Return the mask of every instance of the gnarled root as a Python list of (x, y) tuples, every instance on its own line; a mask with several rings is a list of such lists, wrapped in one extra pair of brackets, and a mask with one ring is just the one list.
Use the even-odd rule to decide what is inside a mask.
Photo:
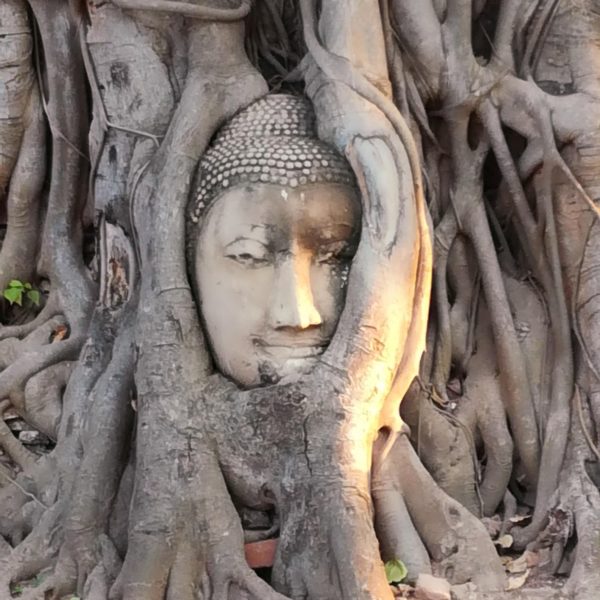
[[(434, 564), (434, 570), (452, 582), (458, 584), (472, 581), (482, 592), (504, 589), (504, 576), (502, 567), (493, 545), (483, 525), (467, 510), (441, 490), (420, 462), (406, 436), (401, 435), (380, 464), (374, 467), (382, 470), (377, 477), (386, 479), (384, 491), (393, 490), (402, 496), (411, 520)], [(380, 494), (382, 482), (378, 481), (375, 493)], [(394, 536), (398, 538), (404, 533), (396, 529)], [(398, 548), (403, 545), (398, 540)], [(382, 500), (387, 501), (385, 495)]]
[(340, 478), (323, 481), (311, 475), (284, 491), (285, 497), (280, 499), (278, 506), (282, 521), (280, 539), (272, 575), (275, 588), (283, 591), (295, 600), (305, 598), (317, 599), (338, 598), (345, 600), (364, 600), (392, 598), (378, 555), (378, 547), (373, 528), (371, 499), (359, 482)]
[(54, 440), (56, 440), (62, 411), (62, 396), (70, 376), (75, 366), (75, 361), (66, 361), (52, 366), (32, 377), (25, 386), (25, 410), (22, 415), (28, 423)]
[(60, 531), (60, 520), (62, 509), (61, 504), (57, 503), (44, 512), (34, 528), (24, 541), (15, 548), (0, 564), (0, 592), (5, 598), (10, 598), (10, 584), (20, 580), (31, 578), (52, 564), (59, 551), (62, 538)]
[[(572, 561), (571, 572), (564, 591), (576, 600), (596, 600), (600, 586), (600, 550), (598, 543), (600, 532), (600, 494), (596, 483), (590, 476), (590, 472), (598, 468), (597, 458), (587, 440), (583, 427), (589, 427), (591, 414), (584, 402), (586, 396), (577, 388), (572, 405), (571, 424), (568, 449), (562, 472), (561, 482), (557, 492), (557, 498), (549, 510), (546, 527), (533, 545), (537, 547), (551, 546), (551, 567), (554, 571), (558, 570), (562, 563)], [(566, 550), (567, 544), (576, 535), (577, 543), (571, 557)], [(517, 540), (521, 531), (515, 528), (511, 532)]]
[[(171, 493), (151, 506), (138, 507), (133, 527), (130, 531), (128, 552), (122, 569), (110, 593), (111, 600), (193, 600), (197, 597), (214, 600), (226, 600), (231, 597), (229, 587), (236, 586), (249, 593), (251, 600), (286, 600), (253, 572), (245, 562), (243, 547), (243, 531), (216, 459), (209, 449), (192, 452), (199, 460), (199, 471), (187, 479), (188, 488), (175, 495)], [(196, 527), (190, 527), (190, 522), (196, 523)], [(162, 515), (162, 522), (156, 519)]]
[(0, 369), (5, 369), (28, 352), (32, 352), (47, 344), (51, 341), (52, 333), (59, 327), (65, 325), (65, 321), (59, 317), (55, 317), (48, 320), (32, 331), (22, 340), (15, 337), (4, 338), (0, 340)]
[(61, 312), (58, 297), (57, 291), (51, 291), (41, 311), (31, 320), (19, 325), (4, 326), (0, 328), (0, 341), (10, 338), (24, 338), (39, 328), (47, 321)]
[(431, 397), (429, 390), (414, 384), (400, 406), (402, 417), (411, 429), (411, 438), (419, 450), (419, 457), (440, 487), (449, 495), (458, 501), (476, 515), (480, 514), (481, 508), (477, 492), (477, 481), (478, 475), (474, 461), (473, 424), (471, 419), (465, 419), (460, 421), (464, 427), (456, 420), (451, 420), (452, 416), (439, 408)]
[(375, 526), (381, 552), (382, 559), (386, 561), (397, 559), (402, 560), (408, 570), (407, 581), (412, 582), (416, 580), (419, 574), (432, 572), (431, 560), (424, 544), (415, 527), (405, 502), (393, 462), (388, 455), (383, 454), (389, 451), (380, 434), (374, 449), (374, 469), (372, 474), (371, 491), (375, 513)]

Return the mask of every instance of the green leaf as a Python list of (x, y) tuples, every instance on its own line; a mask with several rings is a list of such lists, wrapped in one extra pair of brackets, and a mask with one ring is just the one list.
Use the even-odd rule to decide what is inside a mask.
[(32, 289), (32, 285), (30, 283), (26, 282), (24, 284), (24, 288), (28, 290), (31, 290)]
[(40, 292), (36, 290), (31, 290), (26, 293), (27, 298), (34, 304), (39, 307), (40, 301)]
[(20, 594), (24, 591), (23, 590), (22, 586), (18, 584), (15, 584), (11, 586), (11, 593), (14, 594)]
[(11, 280), (8, 285), (9, 288), (21, 288), (21, 290), (24, 286), (24, 284), (19, 280), (13, 279), (15, 280)]
[(402, 582), (406, 577), (408, 572), (406, 567), (402, 561), (398, 559), (394, 559), (385, 563), (385, 571), (388, 583), (392, 584)]
[(15, 303), (21, 306), (22, 304), (22, 299), (23, 289), (15, 287), (10, 287), (5, 289), (3, 293), (4, 298), (9, 301), (11, 305)]

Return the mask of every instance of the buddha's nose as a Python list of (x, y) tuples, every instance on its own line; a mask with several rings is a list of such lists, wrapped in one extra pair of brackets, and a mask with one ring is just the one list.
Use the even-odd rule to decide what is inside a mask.
[(297, 255), (288, 257), (278, 265), (275, 271), (275, 278), (270, 311), (270, 325), (278, 330), (286, 328), (302, 330), (321, 325), (322, 318), (314, 303), (310, 275), (311, 265), (310, 256)]

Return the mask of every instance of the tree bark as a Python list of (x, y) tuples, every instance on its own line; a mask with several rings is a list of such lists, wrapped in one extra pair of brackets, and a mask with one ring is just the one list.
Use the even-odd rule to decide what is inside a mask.
[[(328, 0), (162, 0), (142, 1), (6, 0), (0, 7), (0, 200), (5, 204), (0, 253), (0, 293), (16, 280), (41, 293), (41, 305), (0, 303), (0, 414), (12, 412), (52, 441), (50, 453), (39, 456), (13, 435), (4, 417), (0, 424), (0, 596), (10, 597), (11, 585), (49, 570), (38, 588), (25, 588), (22, 598), (157, 599), (392, 599), (383, 561), (403, 560), (411, 583), (422, 573), (440, 575), (454, 584), (473, 583), (480, 594), (504, 589), (506, 581), (500, 560), (480, 517), (499, 515), (516, 548), (551, 549), (553, 570), (572, 564), (565, 593), (578, 600), (595, 599), (600, 557), (597, 547), (599, 492), (600, 349), (598, 345), (598, 138), (600, 74), (597, 64), (599, 21), (593, 0)], [(235, 114), (269, 92), (304, 94), (314, 107), (319, 137), (346, 158), (355, 173), (362, 204), (360, 243), (352, 262), (345, 304), (334, 336), (311, 375), (244, 391), (216, 370), (186, 263), (186, 212), (198, 164), (219, 128)], [(279, 542), (268, 582), (247, 566), (243, 541), (276, 533)], [(526, 527), (510, 520), (515, 503), (532, 517)], [(250, 512), (269, 525), (268, 532), (246, 529)]]

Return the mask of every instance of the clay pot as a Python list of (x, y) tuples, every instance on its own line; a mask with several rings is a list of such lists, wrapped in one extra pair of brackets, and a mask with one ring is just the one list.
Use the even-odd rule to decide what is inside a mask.
[(257, 542), (247, 543), (244, 547), (246, 560), (249, 566), (254, 569), (258, 568), (273, 567), (274, 559), (278, 543), (278, 538), (274, 538)]

